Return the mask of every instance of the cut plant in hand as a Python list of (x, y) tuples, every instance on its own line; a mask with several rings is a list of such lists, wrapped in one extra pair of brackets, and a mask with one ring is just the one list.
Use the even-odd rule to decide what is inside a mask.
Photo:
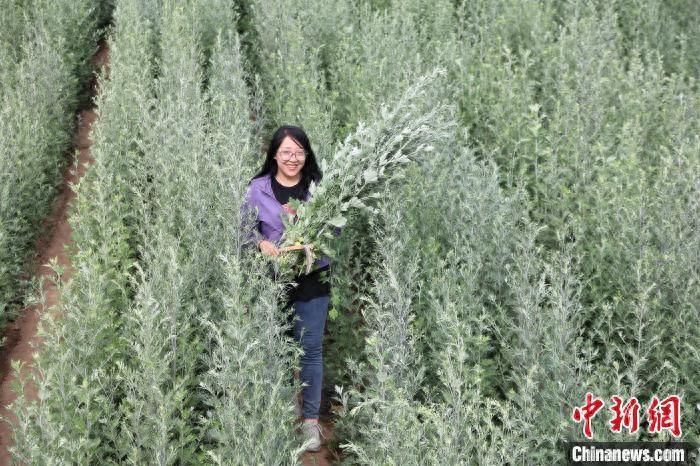
[[(393, 103), (382, 105), (370, 124), (360, 122), (356, 131), (345, 139), (327, 165), (323, 159), (320, 165), (324, 176), (320, 183), (310, 185), (311, 199), (303, 203), (297, 200), (289, 201), (296, 212), (296, 222), (284, 216), (285, 231), (280, 247), (298, 244), (313, 245), (314, 257), (333, 254), (329, 241), (338, 230), (346, 224), (349, 212), (354, 209), (364, 210), (372, 214), (376, 213), (375, 204), (384, 185), (401, 176), (400, 166), (419, 160), (421, 156), (433, 150), (433, 145), (448, 138), (455, 124), (451, 117), (450, 107), (444, 104), (430, 102), (430, 85), (436, 77), (445, 72), (438, 68), (431, 73), (421, 77)], [(279, 257), (280, 269), (283, 274), (294, 268), (299, 273), (305, 270), (301, 255), (285, 254)]]

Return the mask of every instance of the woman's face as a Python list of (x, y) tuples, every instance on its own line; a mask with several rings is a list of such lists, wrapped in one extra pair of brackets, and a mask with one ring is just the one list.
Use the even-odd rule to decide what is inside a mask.
[(277, 163), (278, 169), (282, 171), (283, 175), (288, 178), (296, 178), (300, 173), (305, 161), (304, 149), (289, 136), (286, 136), (280, 145), (274, 157)]

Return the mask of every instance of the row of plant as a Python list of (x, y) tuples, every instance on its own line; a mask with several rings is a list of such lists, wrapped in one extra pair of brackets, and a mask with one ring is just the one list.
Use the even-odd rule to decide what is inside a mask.
[[(31, 463), (90, 462), (262, 464), (297, 464), (299, 448), (292, 431), (292, 373), (299, 354), (287, 335), (278, 300), (286, 282), (269, 279), (266, 260), (246, 248), (242, 204), (247, 182), (260, 164), (260, 135), (285, 122), (305, 126), (327, 175), (290, 236), (310, 236), (333, 256), (334, 268), (326, 385), (335, 386), (341, 414), (336, 432), (347, 462), (364, 464), (551, 463), (561, 460), (563, 440), (582, 438), (581, 427), (571, 421), (571, 412), (589, 390), (601, 397), (682, 394), (684, 437), (693, 440), (698, 435), (698, 279), (698, 163), (696, 67), (683, 38), (697, 27), (654, 1), (633, 12), (626, 1), (587, 4), (524, 0), (494, 2), (336, 2), (329, 8), (314, 0), (257, 1), (242, 4), (243, 21), (228, 2), (116, 2), (109, 80), (103, 77), (94, 140), (95, 168), (79, 186), (72, 222), (76, 232), (73, 280), (61, 288), (60, 318), (44, 317), (45, 345), (37, 361), (40, 404), (19, 399), (15, 458)], [(598, 438), (616, 439), (600, 415), (593, 424)], [(327, 225), (344, 227), (341, 237), (317, 236)], [(436, 67), (446, 70), (425, 81)], [(242, 24), (243, 41), (233, 29)]]
[(279, 125), (302, 121), (321, 159), (330, 155), (333, 135), (332, 103), (326, 89), (326, 78), (322, 64), (325, 45), (333, 42), (333, 38), (339, 34), (336, 21), (344, 17), (343, 11), (339, 10), (335, 3), (312, 1), (300, 8), (291, 3), (256, 0), (249, 3), (247, 10), (250, 17), (248, 55), (259, 77), (264, 104), (262, 115), (268, 132), (274, 131)]
[[(537, 3), (529, 15), (522, 15), (521, 2), (506, 2), (500, 11), (485, 3), (481, 8), (464, 8), (459, 26), (468, 46), (463, 47), (459, 68), (463, 116), (479, 158), (493, 159), (499, 167), (503, 187), (527, 189), (529, 218), (543, 227), (536, 241), (546, 252), (570, 254), (573, 283), (577, 282), (575, 324), (585, 347), (574, 354), (591, 354), (592, 372), (598, 382), (587, 382), (577, 369), (573, 380), (606, 396), (616, 393), (646, 399), (676, 393), (682, 396), (688, 438), (697, 437), (700, 417), (697, 402), (698, 294), (694, 284), (699, 272), (695, 258), (700, 245), (693, 231), (697, 210), (699, 154), (696, 72), (692, 66), (678, 68), (677, 55), (686, 53), (664, 41), (650, 42), (641, 36), (653, 32), (640, 26), (638, 38), (626, 36), (624, 23), (665, 7), (651, 1), (638, 13), (625, 2), (586, 5)], [(509, 35), (496, 25), (504, 23), (522, 26), (518, 35)], [(667, 24), (663, 14), (652, 28)], [(679, 24), (670, 21), (667, 26), (675, 31)], [(568, 404), (563, 414), (570, 413), (573, 405)], [(539, 31), (525, 37), (522, 31)], [(501, 385), (503, 391), (516, 385)]]
[[(431, 154), (428, 168), (406, 177), (406, 192), (387, 211), (406, 209), (401, 225), (414, 233), (403, 238), (411, 244), (394, 255), (420, 250), (421, 289), (403, 309), (395, 309), (395, 295), (382, 306), (377, 296), (392, 286), (393, 274), (380, 265), (368, 273), (366, 257), (384, 251), (389, 232), (374, 233), (361, 213), (351, 215), (337, 246), (329, 341), (334, 356), (328, 363), (330, 385), (342, 381), (355, 389), (363, 411), (388, 401), (365, 385), (383, 369), (376, 366), (377, 343), (370, 337), (387, 315), (409, 320), (415, 338), (407, 352), (422, 355), (409, 364), (426, 372), (401, 399), (402, 406), (421, 401), (411, 416), (425, 419), (423, 410), (435, 405), (437, 413), (452, 412), (440, 394), (461, 379), (445, 365), (468, 340), (466, 373), (480, 374), (466, 395), (500, 414), (481, 419), (481, 441), (472, 452), (516, 461), (553, 460), (561, 455), (561, 441), (581, 434), (569, 416), (587, 388), (604, 396), (616, 393), (647, 399), (653, 394), (682, 393), (687, 438), (697, 436), (698, 295), (697, 226), (698, 155), (696, 66), (684, 39), (698, 24), (675, 16), (667, 5), (653, 1), (634, 11), (627, 2), (589, 4), (530, 1), (475, 2), (338, 2), (332, 9), (351, 13), (336, 18), (335, 28), (345, 34), (320, 36), (323, 26), (312, 1), (285, 1), (266, 8), (297, 12), (279, 30), (309, 29), (295, 49), (324, 51), (320, 65), (325, 72), (324, 91), (331, 98), (336, 142), (429, 66), (444, 65), (450, 78), (436, 87), (436, 98), (458, 101), (463, 131), (458, 143)], [(341, 425), (353, 459), (368, 463), (381, 456), (407, 453), (397, 446), (407, 418), (397, 415), (374, 430), (355, 418)], [(490, 202), (484, 199), (485, 185), (462, 181), (457, 173), (480, 166), (492, 179)], [(365, 347), (363, 376), (348, 380), (345, 359), (360, 348)], [(471, 279), (454, 277), (445, 267), (453, 255), (459, 268), (472, 263)], [(447, 332), (441, 321), (473, 323)], [(418, 464), (424, 443), (410, 441)], [(477, 209), (482, 218), (463, 220), (466, 211)], [(453, 238), (454, 230), (467, 230), (472, 237)], [(278, 29), (279, 20), (253, 27)], [(269, 109), (277, 124), (287, 117)], [(442, 316), (451, 301), (455, 314)], [(287, 96), (299, 88), (288, 83)], [(353, 401), (344, 391), (350, 413)], [(393, 260), (382, 255), (381, 265)], [(524, 411), (535, 418), (517, 417)]]
[(109, 44), (110, 60), (109, 74), (100, 77), (99, 116), (93, 131), (95, 164), (76, 188), (78, 197), (71, 213), (75, 247), (71, 256), (76, 272), (68, 283), (60, 286), (61, 305), (41, 318), (44, 341), (31, 376), (23, 384), (38, 387), (38, 400), (20, 396), (12, 407), (19, 420), (14, 433), (13, 459), (34, 464), (143, 462), (157, 464), (219, 462), (279, 464), (298, 461), (299, 446), (292, 430), (291, 383), (295, 353), (279, 317), (278, 300), (284, 285), (267, 277), (267, 265), (243, 246), (241, 201), (256, 162), (258, 125), (248, 115), (258, 104), (250, 101), (236, 33), (222, 27), (237, 22), (233, 6), (212, 2), (207, 8), (226, 7), (198, 22), (190, 21), (203, 6), (199, 2), (147, 4), (125, 0), (116, 4)]
[(120, 449), (119, 428), (120, 418), (119, 405), (124, 396), (123, 384), (118, 375), (130, 343), (124, 339), (123, 328), (133, 301), (134, 287), (131, 278), (138, 262), (141, 195), (145, 181), (140, 175), (143, 156), (137, 143), (143, 136), (142, 124), (147, 102), (153, 93), (153, 51), (149, 43), (153, 32), (148, 13), (140, 2), (120, 1), (115, 4), (112, 29), (107, 40), (109, 59), (109, 77), (102, 69), (96, 101), (98, 118), (92, 126), (91, 151), (94, 161), (75, 188), (76, 196), (70, 210), (69, 221), (73, 230), (70, 258), (74, 271), (70, 280), (64, 284), (60, 278), (61, 270), (56, 268), (60, 299), (57, 308), (43, 314), (40, 326), (43, 343), (34, 362), (35, 370), (27, 383), (36, 385), (38, 399), (26, 399), (21, 392), (12, 409), (19, 418), (14, 433), (12, 452), (15, 460), (34, 464), (107, 463), (115, 460)]
[(34, 244), (43, 227), (42, 222), (49, 213), (58, 188), (65, 163), (64, 153), (69, 149), (76, 124), (76, 113), (80, 100), (83, 81), (93, 71), (88, 60), (97, 49), (97, 42), (104, 17), (109, 14), (108, 7), (92, 1), (70, 2), (48, 2), (42, 1), (18, 2), (9, 0), (2, 2), (3, 17), (0, 23), (0, 60), (3, 64), (0, 76), (0, 203), (0, 328), (15, 317), (24, 300), (29, 272), (35, 268), (33, 252)]

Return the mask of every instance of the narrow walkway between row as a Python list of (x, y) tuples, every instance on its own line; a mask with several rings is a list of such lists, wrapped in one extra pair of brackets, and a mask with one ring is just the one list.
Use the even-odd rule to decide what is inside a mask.
[[(75, 194), (70, 187), (70, 183), (76, 184), (85, 173), (88, 166), (93, 160), (90, 149), (92, 142), (90, 138), (91, 127), (96, 118), (96, 109), (92, 106), (79, 112), (77, 131), (73, 147), (68, 153), (68, 158), (61, 185), (51, 213), (44, 223), (46, 235), (39, 238), (35, 247), (38, 259), (37, 263), (36, 278), (45, 278), (43, 290), (46, 299), (45, 305), (27, 306), (16, 320), (8, 325), (6, 331), (6, 343), (0, 352), (0, 416), (12, 416), (6, 407), (16, 399), (16, 395), (11, 388), (16, 376), (11, 369), (11, 361), (17, 360), (25, 365), (19, 377), (24, 378), (31, 369), (31, 365), (37, 345), (41, 344), (41, 340), (37, 335), (38, 324), (42, 313), (48, 308), (56, 305), (58, 301), (58, 293), (56, 287), (49, 281), (53, 271), (46, 265), (54, 257), (66, 272), (62, 279), (69, 280), (73, 271), (64, 247), (70, 242), (72, 230), (68, 221), (68, 211)], [(0, 465), (11, 464), (8, 449), (11, 439), (11, 426), (4, 422), (0, 422)], [(108, 50), (105, 42), (101, 40), (98, 50), (91, 60), (92, 66), (98, 69), (108, 65)], [(25, 389), (25, 396), (30, 399), (36, 399), (36, 392), (34, 387), (28, 385)], [(92, 98), (97, 94), (97, 80), (93, 77), (90, 87)], [(78, 151), (78, 169), (76, 174), (73, 170), (74, 153)]]

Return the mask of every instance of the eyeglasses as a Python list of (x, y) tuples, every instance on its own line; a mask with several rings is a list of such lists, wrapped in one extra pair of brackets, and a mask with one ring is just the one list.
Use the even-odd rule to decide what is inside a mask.
[(294, 152), (286, 150), (284, 150), (279, 152), (279, 156), (283, 161), (287, 161), (291, 159), (292, 155), (294, 155), (295, 156), (297, 160), (301, 160), (305, 159), (306, 155), (304, 151), (298, 151)]

